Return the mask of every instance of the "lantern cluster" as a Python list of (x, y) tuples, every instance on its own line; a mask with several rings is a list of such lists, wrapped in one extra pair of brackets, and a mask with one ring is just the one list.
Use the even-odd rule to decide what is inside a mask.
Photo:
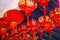
[[(52, 31), (55, 29), (56, 26), (58, 26), (59, 29), (60, 31), (60, 9), (58, 8), (53, 9), (50, 13), (49, 16), (48, 15), (46, 15), (46, 7), (48, 5), (49, 0), (21, 0), (18, 2), (18, 5), (20, 9), (23, 10), (25, 12), (25, 14), (22, 13), (22, 12), (19, 11), (20, 10), (12, 9), (7, 11), (7, 12), (5, 12), (5, 14), (3, 15), (3, 18), (0, 18), (0, 34), (2, 36), (2, 40), (38, 40), (38, 38), (36, 34), (39, 32), (40, 35), (40, 38), (42, 40), (42, 36), (43, 36), (44, 31), (48, 32), (50, 35), (51, 38), (52, 38)], [(37, 21), (35, 19), (29, 19), (29, 16), (31, 15), (32, 12), (37, 8), (37, 2), (39, 2), (41, 6), (44, 8), (44, 15), (40, 17), (39, 17)], [(24, 21), (24, 16), (27, 16), (27, 22), (26, 23), (21, 24)], [(19, 24), (21, 24), (20, 26)], [(38, 15), (37, 15), (38, 16)], [(19, 25), (19, 26), (18, 26)], [(38, 31), (38, 32), (37, 31)]]

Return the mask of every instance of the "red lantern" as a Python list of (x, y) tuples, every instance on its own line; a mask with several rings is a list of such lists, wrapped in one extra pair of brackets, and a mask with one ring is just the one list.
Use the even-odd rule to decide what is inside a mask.
[(38, 21), (39, 21), (41, 25), (42, 27), (43, 25), (42, 30), (50, 32), (48, 31), (49, 29), (53, 31), (54, 30), (50, 29), (52, 27), (54, 29), (52, 26), (53, 22), (49, 17), (50, 16), (41, 16)]
[(12, 30), (12, 34), (14, 34), (15, 29), (17, 29), (17, 24), (19, 24), (23, 22), (24, 18), (23, 14), (19, 11), (17, 10), (9, 10), (5, 13), (4, 18), (4, 19), (9, 25), (10, 23), (10, 29)]
[(59, 24), (60, 20), (60, 17), (59, 8), (56, 8), (54, 9), (50, 12), (50, 15), (51, 19), (55, 21), (55, 25), (57, 25), (60, 31), (60, 22)]
[(8, 10), (4, 15), (4, 20), (9, 23), (14, 22), (16, 22), (18, 24), (23, 22), (24, 18), (23, 14), (19, 11), (17, 10), (13, 10), (15, 9), (11, 10)]
[(59, 19), (59, 14), (60, 16), (58, 8), (56, 8), (54, 9), (50, 12), (50, 16), (52, 20), (56, 21), (57, 19), (58, 17)]
[(24, 11), (25, 11), (25, 15), (28, 16), (30, 16), (32, 11), (34, 11), (35, 10), (37, 5), (36, 6), (36, 2), (35, 4), (33, 0), (20, 0), (18, 4), (20, 8)]

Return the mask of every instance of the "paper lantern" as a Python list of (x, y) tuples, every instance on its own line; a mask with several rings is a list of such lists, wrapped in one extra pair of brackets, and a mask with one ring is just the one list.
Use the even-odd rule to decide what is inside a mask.
[[(37, 20), (39, 21), (41, 26), (40, 26), (39, 30), (42, 30), (40, 31), (39, 31), (42, 38), (43, 31), (49, 32), (52, 32), (54, 28), (53, 23), (53, 22), (50, 17), (45, 15), (46, 16), (42, 16)], [(52, 26), (52, 30), (51, 28)], [(49, 30), (50, 31), (48, 31), (48, 30)], [(41, 31), (42, 31), (42, 32), (41, 33)], [(52, 33), (50, 33), (50, 34), (51, 34)]]
[(57, 19), (58, 17), (59, 19), (60, 12), (59, 14), (59, 10), (60, 9), (56, 8), (54, 9), (50, 12), (50, 16), (52, 20), (56, 21)]
[(18, 4), (20, 9), (23, 9), (21, 10), (25, 11), (25, 16), (30, 16), (32, 11), (34, 11), (35, 10), (37, 5), (36, 6), (36, 2), (35, 4), (33, 0), (20, 0)]
[[(52, 27), (52, 22), (54, 21), (50, 20), (52, 19), (48, 17), (50, 16), (41, 16), (38, 21), (39, 21), (42, 26), (44, 26), (44, 30), (46, 30), (46, 32), (51, 25)], [(41, 20), (41, 18), (42, 18), (42, 19)]]
[(59, 8), (57, 8), (53, 9), (50, 13), (50, 15), (51, 19), (55, 21), (55, 25), (58, 26), (58, 27), (60, 31), (60, 22), (59, 24), (60, 20), (60, 13)]
[(15, 22), (18, 24), (22, 23), (24, 19), (24, 18), (23, 14), (19, 11), (14, 9), (10, 10), (7, 10), (9, 11), (5, 12), (4, 16), (4, 20), (8, 23)]

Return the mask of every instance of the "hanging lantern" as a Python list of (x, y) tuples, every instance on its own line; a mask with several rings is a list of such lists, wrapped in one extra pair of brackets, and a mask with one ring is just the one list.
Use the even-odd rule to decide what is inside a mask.
[(52, 20), (56, 21), (57, 19), (57, 17), (58, 19), (60, 14), (58, 8), (53, 9), (50, 13), (50, 16)]
[[(48, 17), (50, 16), (41, 16), (38, 21), (40, 22), (41, 26), (45, 26), (43, 27), (45, 31), (46, 29), (46, 32), (51, 25), (52, 27), (53, 21), (52, 22), (51, 18)], [(41, 20), (41, 18), (42, 18), (42, 19)]]
[[(40, 29), (44, 30), (43, 31), (50, 32), (48, 31), (49, 29), (53, 31), (53, 30), (49, 28), (52, 27), (54, 29), (52, 26), (53, 22), (49, 17), (50, 16), (42, 16), (37, 20), (39, 21), (41, 25)], [(43, 32), (40, 34), (42, 36), (41, 34), (43, 34)]]
[(24, 19), (24, 17), (22, 13), (20, 11), (16, 10), (12, 9), (14, 10), (8, 10), (4, 15), (4, 19), (7, 23), (16, 22), (18, 24), (22, 23)]
[(4, 15), (4, 17), (3, 17), (5, 21), (9, 24), (10, 24), (10, 29), (12, 30), (12, 34), (14, 34), (15, 29), (17, 29), (17, 24), (19, 24), (23, 22), (24, 18), (23, 14), (19, 11), (17, 10), (8, 10)]
[(58, 26), (59, 31), (60, 29), (60, 22), (59, 24), (60, 20), (60, 15), (59, 8), (56, 8), (50, 12), (50, 16), (53, 21), (55, 21), (55, 25)]
[(20, 9), (23, 9), (21, 10), (25, 11), (25, 15), (28, 16), (30, 16), (32, 11), (34, 11), (35, 10), (37, 5), (36, 6), (36, 2), (35, 4), (33, 0), (20, 0), (18, 4)]

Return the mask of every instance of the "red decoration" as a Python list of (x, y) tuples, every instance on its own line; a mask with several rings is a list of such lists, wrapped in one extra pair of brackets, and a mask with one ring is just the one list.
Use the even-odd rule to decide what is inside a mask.
[(18, 4), (20, 8), (24, 11), (25, 11), (25, 16), (30, 16), (32, 11), (34, 11), (35, 10), (37, 5), (36, 6), (36, 2), (35, 4), (33, 0), (20, 0)]
[[(39, 21), (42, 27), (41, 29), (40, 27), (40, 31), (42, 29), (43, 30), (41, 34), (39, 35), (42, 35), (44, 30), (45, 31), (52, 32), (51, 31), (52, 30), (53, 32), (54, 26), (53, 25), (53, 21), (48, 17), (50, 16), (41, 16), (38, 21)], [(52, 26), (52, 29), (49, 29), (51, 28)], [(48, 30), (49, 30), (49, 31), (48, 31)]]
[[(6, 33), (8, 33), (6, 32), (7, 30), (10, 29), (12, 34), (11, 36), (9, 33), (8, 35), (10, 35), (10, 36), (8, 36), (9, 40), (12, 40), (15, 39), (15, 40), (19, 40), (19, 38), (20, 38), (20, 40), (30, 40), (31, 39), (31, 40), (37, 40), (37, 38), (36, 38), (36, 28), (39, 32), (40, 33), (40, 38), (41, 38), (41, 40), (42, 40), (42, 36), (45, 30), (47, 32), (50, 33), (50, 37), (52, 37), (51, 34), (53, 30), (55, 27), (56, 24), (58, 26), (58, 28), (60, 30), (60, 13), (59, 13), (60, 11), (59, 11), (60, 9), (59, 8), (56, 8), (54, 9), (50, 12), (50, 17), (46, 15), (46, 7), (48, 5), (49, 0), (21, 0), (19, 1), (18, 5), (20, 9), (22, 9), (25, 12), (25, 16), (27, 16), (27, 23), (26, 24), (22, 24), (18, 30), (17, 27), (18, 24), (21, 24), (23, 21), (24, 20), (24, 17), (23, 14), (19, 11), (14, 9), (13, 10), (9, 10), (4, 14), (4, 17), (0, 19), (0, 25), (1, 27), (0, 27), (0, 35), (2, 35), (2, 40), (4, 40), (5, 37), (5, 34), (7, 36)], [(43, 6), (44, 7), (44, 16), (39, 17), (38, 21), (35, 20), (33, 19), (32, 20), (29, 20), (29, 16), (30, 16), (32, 11), (34, 11), (36, 9), (37, 6), (36, 3), (39, 2), (41, 6)], [(27, 32), (30, 32), (30, 34), (27, 33)], [(32, 38), (30, 34), (32, 34)], [(55, 17), (55, 16), (57, 16)], [(14, 36), (12, 37), (12, 36)], [(54, 22), (55, 21), (55, 22)], [(21, 36), (22, 35), (22, 36)], [(21, 38), (20, 37), (21, 37)], [(31, 38), (30, 37), (31, 37)], [(32, 39), (33, 38), (33, 39)]]
[(26, 40), (26, 38), (28, 30), (25, 24), (24, 23), (21, 27), (22, 37), (23, 35), (24, 40)]
[(19, 36), (18, 32), (17, 34), (16, 32), (14, 36), (15, 38), (15, 40), (18, 40)]
[(47, 6), (49, 1), (50, 0), (39, 0), (41, 6)]
[(44, 5), (44, 15), (46, 15), (46, 7)]
[[(2, 31), (3, 33), (4, 31), (5, 30), (6, 31), (5, 29), (8, 27), (5, 26), (7, 26), (5, 20), (4, 22), (3, 18), (0, 18), (0, 36), (2, 34), (3, 35)], [(3, 31), (2, 29), (3, 29), (4, 29)], [(4, 35), (5, 35), (5, 34), (4, 33)]]
[(39, 0), (40, 5), (44, 7), (44, 13), (46, 16), (46, 7), (48, 4), (49, 0)]
[(4, 25), (3, 18), (0, 18), (0, 30), (3, 26), (4, 28)]
[(59, 24), (60, 20), (60, 17), (59, 8), (57, 8), (53, 9), (50, 13), (50, 15), (51, 19), (55, 21), (55, 25), (57, 25), (59, 30), (60, 30), (60, 22)]
[(37, 21), (33, 19), (31, 20), (29, 20), (29, 22), (27, 24), (28, 29), (31, 29), (30, 33), (32, 34), (32, 38), (34, 38), (31, 40), (34, 40), (35, 35), (36, 37), (36, 29), (38, 29), (38, 25), (39, 26)]
[(59, 17), (55, 23), (58, 27), (59, 31), (60, 29), (60, 19)]
[(4, 15), (4, 20), (9, 23), (14, 22), (16, 22), (18, 24), (22, 23), (24, 19), (24, 17), (22, 13), (20, 11), (16, 10), (8, 10)]
[(60, 13), (59, 15), (59, 10), (60, 9), (56, 8), (54, 9), (50, 12), (50, 16), (52, 20), (56, 21), (57, 19), (58, 18), (59, 18)]
[(40, 35), (40, 39), (42, 40), (42, 36), (43, 36), (44, 29), (40, 27), (38, 30), (39, 30)]
[(39, 0), (34, 0), (35, 3), (39, 2)]
[(15, 22), (11, 22), (10, 24), (10, 28), (9, 26), (10, 30), (12, 30), (12, 34), (14, 35), (14, 34), (17, 29), (17, 23)]

